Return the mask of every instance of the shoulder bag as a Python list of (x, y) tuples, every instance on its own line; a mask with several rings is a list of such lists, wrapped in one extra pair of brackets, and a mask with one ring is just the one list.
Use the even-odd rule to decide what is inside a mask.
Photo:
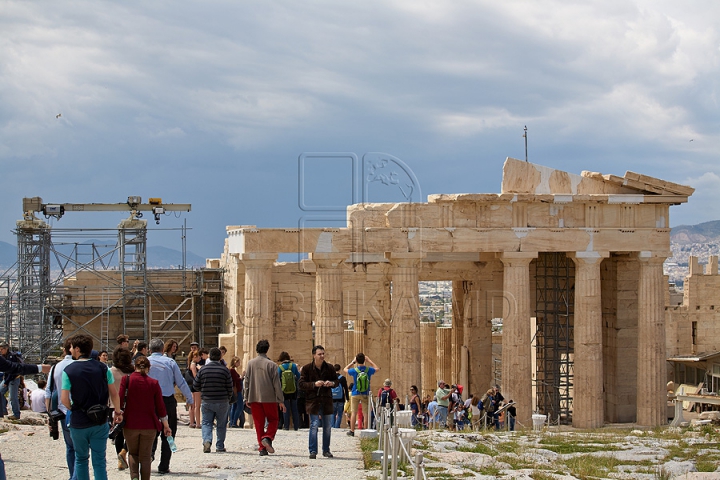
[(115, 440), (119, 433), (124, 427), (126, 421), (124, 412), (126, 407), (130, 381), (130, 376), (129, 374), (125, 376), (126, 382), (126, 387), (123, 398), (121, 409), (123, 412), (123, 420), (119, 423), (114, 424), (109, 431), (108, 438), (112, 440)]

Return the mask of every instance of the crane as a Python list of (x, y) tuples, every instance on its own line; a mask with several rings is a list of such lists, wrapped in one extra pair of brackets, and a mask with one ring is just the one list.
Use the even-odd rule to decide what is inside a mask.
[(44, 203), (41, 197), (23, 197), (23, 219), (29, 222), (36, 221), (35, 213), (41, 213), (47, 218), (53, 217), (59, 220), (66, 212), (75, 211), (130, 211), (130, 216), (125, 222), (132, 223), (143, 216), (143, 212), (152, 212), (156, 223), (160, 224), (160, 216), (170, 211), (182, 211), (189, 212), (192, 204), (163, 204), (162, 198), (149, 198), (147, 203), (142, 203), (141, 196), (129, 196), (126, 203)]
[[(71, 276), (82, 270), (94, 271), (99, 257), (95, 257), (95, 246), (92, 259), (87, 262), (77, 262), (77, 249), (74, 257), (55, 250), (51, 239), (52, 227), (39, 217), (60, 219), (68, 212), (129, 212), (129, 217), (123, 219), (118, 226), (118, 240), (117, 245), (119, 278), (112, 288), (118, 288), (118, 299), (102, 306), (102, 312), (93, 316), (91, 320), (109, 315), (111, 308), (121, 308), (122, 331), (137, 331), (140, 338), (148, 338), (149, 327), (148, 298), (151, 287), (147, 279), (146, 252), (147, 221), (141, 218), (144, 212), (151, 212), (157, 225), (166, 212), (190, 212), (191, 204), (164, 204), (161, 198), (151, 198), (144, 204), (140, 196), (129, 196), (125, 203), (45, 203), (41, 197), (23, 197), (23, 219), (17, 221), (18, 255), (16, 278), (12, 295), (16, 297), (18, 306), (16, 320), (6, 316), (2, 333), (7, 337), (13, 337), (18, 347), (30, 358), (44, 359), (57, 345), (64, 331), (60, 328), (66, 321), (80, 329), (85, 329), (85, 323), (75, 324), (72, 315), (67, 314), (63, 302), (68, 300), (61, 294), (67, 266), (71, 265)], [(100, 321), (99, 329), (91, 331), (102, 343), (107, 344), (109, 323)], [(50, 267), (59, 267), (61, 273), (58, 278), (53, 278)], [(57, 265), (50, 262), (54, 258)]]

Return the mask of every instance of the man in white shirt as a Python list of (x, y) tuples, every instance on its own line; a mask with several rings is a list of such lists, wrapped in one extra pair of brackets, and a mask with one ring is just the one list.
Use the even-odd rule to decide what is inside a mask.
[(45, 390), (47, 383), (44, 379), (40, 378), (37, 383), (38, 388), (32, 391), (30, 395), (30, 402), (32, 411), (40, 413), (44, 413), (48, 410), (46, 409), (45, 396)]
[(70, 352), (71, 345), (69, 339), (65, 339), (64, 346), (65, 358), (51, 369), (48, 384), (45, 393), (45, 405), (48, 412), (54, 409), (58, 409), (66, 415), (66, 418), (60, 421), (64, 440), (66, 445), (66, 460), (70, 475), (70, 480), (75, 480), (74, 470), (75, 462), (75, 451), (68, 425), (70, 418), (70, 412), (59, 400), (62, 383), (62, 373), (67, 366), (74, 361)]

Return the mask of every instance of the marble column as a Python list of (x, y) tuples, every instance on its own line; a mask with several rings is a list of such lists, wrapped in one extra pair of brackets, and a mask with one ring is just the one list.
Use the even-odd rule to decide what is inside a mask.
[(332, 364), (342, 364), (345, 358), (344, 353), (343, 330), (344, 332), (342, 300), (342, 266), (347, 256), (343, 254), (321, 253), (309, 253), (310, 259), (316, 264), (316, 304), (315, 327), (315, 345), (322, 345), (325, 349), (325, 360)]
[[(464, 373), (467, 374), (467, 371), (463, 372), (463, 353), (466, 346), (465, 340), (465, 323), (464, 319), (465, 307), (465, 303), (467, 299), (467, 282), (460, 280), (452, 280), (452, 353), (451, 357), (452, 367), (452, 373), (451, 380), (446, 380), (453, 384), (463, 384), (462, 378)], [(463, 386), (467, 387), (466, 382)]]
[(479, 277), (470, 282), (470, 289), (465, 299), (465, 311), (463, 316), (465, 321), (464, 336), (464, 343), (468, 349), (468, 383), (466, 387), (468, 393), (482, 394), (491, 386), (493, 377), (492, 368), (492, 326), (491, 303), (493, 293), (481, 290)]
[(401, 399), (408, 393), (410, 385), (421, 385), (420, 344), (418, 269), (421, 263), (422, 254), (416, 253), (393, 253), (387, 255), (390, 261), (391, 266), (390, 270), (392, 281), (390, 334), (390, 376), (395, 390)]
[(609, 252), (578, 252), (569, 255), (575, 262), (574, 346), (574, 365), (573, 414), (572, 421), (575, 428), (598, 428), (604, 425), (603, 365), (603, 341), (600, 265), (603, 259), (609, 256)]
[(427, 395), (433, 395), (437, 388), (436, 369), (437, 351), (436, 324), (434, 321), (420, 323), (421, 339), (421, 372), (422, 384), (418, 386), (423, 399)]
[(452, 329), (449, 327), (439, 327), (435, 329), (436, 335), (436, 374), (433, 380), (434, 386), (433, 394), (438, 386), (438, 381), (442, 380), (449, 384), (452, 372), (452, 364), (449, 360), (449, 355), (452, 348)]
[(665, 252), (659, 256), (654, 252), (640, 251), (637, 256), (640, 269), (638, 291), (638, 359), (637, 382), (637, 424), (645, 426), (657, 426), (667, 423), (666, 402), (666, 349), (664, 319), (664, 296), (667, 286), (663, 274), (663, 263), (666, 258)]
[(356, 357), (357, 353), (366, 352), (365, 339), (365, 331), (364, 320), (360, 321), (355, 322), (353, 342), (353, 351), (348, 354), (349, 359), (348, 363)]
[(536, 252), (503, 252), (499, 257), (504, 267), (503, 293), (504, 297), (503, 306), (502, 369), (502, 383), (501, 390), (505, 399), (514, 401), (517, 405), (517, 420), (524, 425), (530, 425), (532, 412), (532, 388), (531, 327), (530, 285), (529, 266), (532, 260), (538, 256)]
[(244, 253), (241, 257), (242, 262), (245, 266), (245, 292), (243, 326), (243, 369), (247, 366), (248, 361), (256, 356), (256, 345), (259, 340), (266, 339), (270, 342), (271, 352), (273, 348), (273, 313), (271, 307), (271, 288), (272, 268), (277, 257), (277, 254), (253, 253)]

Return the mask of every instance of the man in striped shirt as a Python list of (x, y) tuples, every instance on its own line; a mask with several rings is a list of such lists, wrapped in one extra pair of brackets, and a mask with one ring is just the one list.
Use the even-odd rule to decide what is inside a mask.
[(205, 365), (201, 367), (194, 380), (193, 388), (201, 393), (202, 432), (203, 446), (203, 453), (210, 453), (213, 435), (213, 422), (217, 419), (217, 433), (216, 452), (226, 452), (224, 444), (228, 420), (229, 402), (233, 392), (233, 383), (229, 369), (220, 363), (221, 357), (221, 352), (217, 347), (209, 350), (209, 358)]

